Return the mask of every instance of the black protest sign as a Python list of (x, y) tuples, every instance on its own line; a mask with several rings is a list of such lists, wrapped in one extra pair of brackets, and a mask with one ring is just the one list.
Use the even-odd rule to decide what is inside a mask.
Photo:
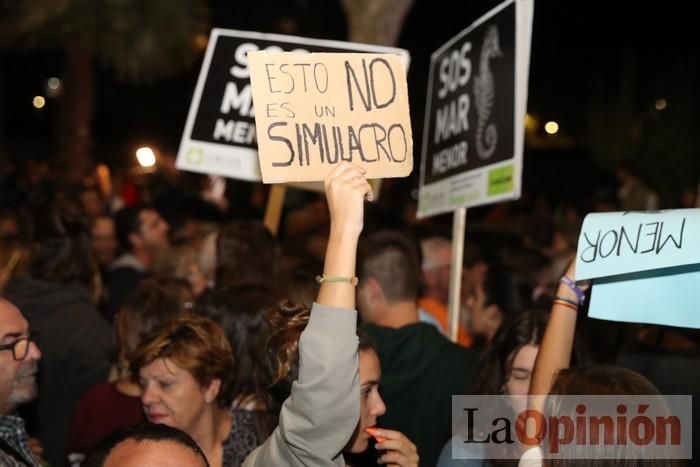
[(209, 44), (192, 101), (178, 156), (177, 166), (182, 169), (250, 180), (260, 180), (261, 176), (257, 156), (258, 144), (247, 54), (254, 51), (326, 52), (357, 52), (399, 53), (407, 58), (407, 53), (400, 49), (278, 35), (218, 29), (213, 29)]
[(520, 193), (520, 178), (522, 167), (523, 121), (526, 107), (528, 70), (533, 4), (532, 0), (507, 0), (469, 26), (433, 53), (431, 59), (422, 145), (420, 191), (418, 215), (422, 217), (455, 210), (462, 207), (475, 206), (518, 197)]
[(515, 62), (515, 7), (513, 6), (437, 52), (431, 60), (428, 118), (425, 137), (425, 183), (432, 183), (455, 174), (513, 158), (514, 125), (513, 114), (515, 94), (514, 74)]

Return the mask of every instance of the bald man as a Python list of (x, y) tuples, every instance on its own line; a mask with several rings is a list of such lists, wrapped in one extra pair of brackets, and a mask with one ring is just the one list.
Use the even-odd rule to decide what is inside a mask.
[(0, 465), (9, 467), (24, 466), (39, 467), (39, 461), (30, 450), (23, 420), (14, 414), (18, 406), (34, 399), (37, 393), (36, 377), (38, 360), (42, 357), (37, 345), (32, 341), (28, 323), (18, 308), (8, 301), (0, 297)]
[(123, 429), (114, 433), (98, 444), (91, 455), (81, 466), (86, 467), (210, 467), (207, 459), (195, 441), (185, 432), (163, 424), (147, 424), (140, 425)]

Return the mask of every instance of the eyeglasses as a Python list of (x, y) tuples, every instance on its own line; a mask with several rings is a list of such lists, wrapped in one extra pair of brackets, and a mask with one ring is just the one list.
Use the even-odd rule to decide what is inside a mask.
[(20, 338), (10, 343), (6, 344), (0, 345), (0, 351), (10, 350), (11, 348), (13, 354), (13, 358), (17, 361), (24, 360), (28, 354), (31, 342), (33, 342), (36, 337), (36, 333), (30, 333), (30, 335), (25, 337)]

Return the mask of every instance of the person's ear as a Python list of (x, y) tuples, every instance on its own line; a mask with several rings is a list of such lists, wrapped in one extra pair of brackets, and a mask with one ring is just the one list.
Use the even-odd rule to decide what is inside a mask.
[(377, 280), (372, 278), (368, 278), (366, 283), (368, 296), (369, 300), (372, 305), (376, 305), (380, 303), (384, 300), (384, 294), (381, 286)]
[(140, 234), (134, 233), (130, 233), (129, 235), (129, 239), (133, 247), (141, 247), (143, 244), (143, 240)]
[(476, 301), (476, 299), (473, 293), (468, 293), (470, 294), (467, 294), (464, 300), (464, 303), (468, 308), (473, 309), (475, 305)]
[(486, 320), (493, 326), (497, 329), (502, 323), (503, 319), (503, 315), (499, 308), (496, 304), (491, 304), (484, 308), (484, 312)]
[(383, 296), (379, 283), (374, 278), (367, 278), (360, 281), (357, 291), (357, 295), (358, 303), (362, 303), (369, 307), (373, 308), (376, 307), (379, 302), (381, 296)]
[(222, 383), (221, 379), (215, 378), (209, 384), (205, 390), (204, 395), (205, 400), (207, 403), (211, 403), (215, 400), (218, 395), (221, 388), (221, 383)]

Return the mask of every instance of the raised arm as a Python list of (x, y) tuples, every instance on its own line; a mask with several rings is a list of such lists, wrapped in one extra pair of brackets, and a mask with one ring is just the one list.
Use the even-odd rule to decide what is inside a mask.
[(552, 307), (550, 316), (536, 360), (533, 372), (530, 388), (530, 407), (541, 410), (544, 398), (539, 396), (545, 396), (549, 393), (557, 373), (561, 369), (568, 368), (570, 364), (578, 310), (581, 299), (577, 293), (575, 283), (575, 260), (573, 260), (560, 282)]
[(358, 239), (363, 225), (364, 199), (371, 197), (371, 188), (364, 178), (362, 169), (343, 163), (334, 170), (326, 181), (325, 186), (331, 218), (331, 228), (325, 259), (322, 283), (316, 303), (312, 307), (310, 319), (299, 340), (299, 377), (292, 385), (290, 397), (284, 402), (280, 414), (279, 425), (270, 437), (246, 459), (244, 466), (345, 466), (341, 451), (352, 435), (359, 418), (360, 394), (358, 371), (358, 340), (356, 332), (355, 289), (352, 279), (355, 275), (355, 259)]
[[(358, 240), (363, 226), (364, 200), (371, 199), (373, 193), (369, 184), (364, 177), (364, 170), (346, 163), (342, 163), (333, 171), (325, 182), (325, 190), (330, 214), (331, 224), (323, 271), (325, 278), (351, 278), (355, 276), (355, 266)], [(317, 299), (318, 305), (349, 308), (355, 309), (355, 287), (347, 282), (340, 281), (336, 282), (324, 281), (321, 285)]]

